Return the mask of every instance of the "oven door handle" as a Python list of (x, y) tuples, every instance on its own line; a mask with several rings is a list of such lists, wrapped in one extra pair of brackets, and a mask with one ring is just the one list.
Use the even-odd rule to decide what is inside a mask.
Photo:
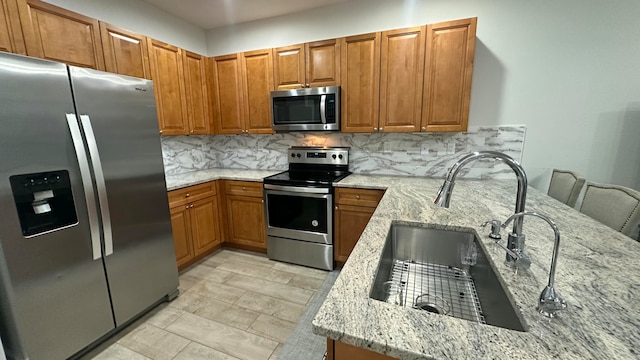
[(301, 196), (305, 196), (301, 194), (330, 194), (329, 188), (322, 188), (306, 187), (288, 186), (268, 184), (263, 184), (265, 190), (275, 190), (292, 193), (300, 193)]

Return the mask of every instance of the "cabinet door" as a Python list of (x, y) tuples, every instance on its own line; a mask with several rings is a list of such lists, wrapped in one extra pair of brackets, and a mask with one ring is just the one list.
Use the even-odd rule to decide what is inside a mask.
[(336, 39), (327, 40), (309, 43), (305, 43), (306, 82), (310, 87), (336, 86), (340, 84), (340, 41)]
[(194, 202), (189, 205), (190, 209), (191, 237), (194, 250), (194, 255), (197, 256), (211, 249), (220, 243), (220, 237), (218, 223), (218, 215), (217, 197), (214, 196)]
[(230, 242), (243, 245), (266, 249), (266, 239), (264, 213), (264, 205), (261, 198), (232, 195), (227, 195), (227, 210)]
[(380, 33), (374, 33), (344, 38), (341, 43), (341, 114), (342, 132), (371, 132), (378, 131), (379, 107), (380, 46)]
[(273, 70), (272, 49), (267, 49), (241, 53), (241, 65), (243, 86), (245, 123), (249, 133), (273, 133), (271, 117), (271, 109), (270, 92), (273, 88)]
[(274, 72), (275, 90), (284, 90), (300, 88), (305, 86), (305, 64), (304, 45), (302, 44), (277, 48), (274, 49)]
[(184, 68), (187, 109), (189, 128), (189, 133), (194, 134), (211, 134), (211, 122), (209, 117), (207, 88), (205, 70), (205, 64), (206, 58), (197, 54), (186, 51), (183, 51), (183, 62)]
[(218, 133), (225, 134), (232, 134), (243, 133), (245, 129), (244, 122), (241, 73), (240, 68), (240, 60), (237, 54), (221, 56), (212, 59), (213, 63), (212, 67), (214, 80), (214, 99), (213, 103), (214, 109), (214, 120)]
[(26, 53), (22, 31), (20, 24), (19, 15), (15, 0), (0, 0), (0, 51), (24, 54)]
[(77, 66), (101, 70), (105, 69), (98, 22), (97, 20), (60, 8), (38, 0), (18, 0), (19, 12), (27, 51), (27, 55), (66, 63)]
[(477, 18), (472, 18), (440, 23), (427, 26), (426, 46), (426, 55), (422, 125), (426, 131), (467, 131), (474, 55), (476, 26)]
[(160, 132), (165, 135), (173, 135), (188, 134), (188, 122), (186, 105), (184, 83), (184, 77), (182, 57), (182, 50), (174, 46), (157, 41), (152, 39), (148, 39), (149, 54), (151, 71), (155, 92)]
[(336, 205), (334, 215), (335, 226), (334, 245), (334, 260), (340, 262), (345, 262), (356, 244), (375, 210), (375, 207), (364, 207), (345, 205)]
[(392, 132), (415, 132), (420, 131), (423, 85), (424, 57), (424, 41), (425, 26), (382, 32), (381, 55), (380, 103), (380, 112), (379, 131)]
[(327, 353), (328, 355), (327, 360), (392, 360), (394, 358), (368, 350), (363, 348), (359, 348), (354, 346), (337, 341), (332, 340), (328, 340), (328, 349)]
[(190, 233), (191, 226), (189, 216), (189, 205), (171, 208), (170, 212), (173, 238), (177, 264), (178, 268), (187, 263), (194, 257), (194, 255)]
[(147, 41), (146, 37), (114, 26), (103, 22), (99, 22), (105, 61), (105, 65), (106, 71), (141, 78), (151, 79)]

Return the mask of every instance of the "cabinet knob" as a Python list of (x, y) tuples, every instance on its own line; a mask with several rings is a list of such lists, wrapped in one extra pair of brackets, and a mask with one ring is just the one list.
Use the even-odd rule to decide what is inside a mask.
[(426, 127), (421, 127), (421, 131), (426, 131)]
[(163, 134), (163, 130), (159, 130), (159, 134)]
[(382, 126), (381, 128), (380, 126), (379, 131), (382, 132), (383, 130)]
[(378, 128), (376, 127), (373, 128), (374, 131), (378, 131)]
[(333, 209), (338, 210), (338, 206), (334, 206), (336, 207)]
[(308, 83), (304, 85), (308, 88), (310, 87), (310, 84), (309, 85)]
[(190, 133), (193, 134), (194, 132), (194, 130), (191, 130)]
[(186, 204), (185, 209), (188, 209), (189, 207), (189, 205), (187, 205)]
[(190, 195), (188, 192), (185, 196), (185, 197), (189, 197)]
[(360, 195), (356, 195), (355, 199), (356, 198), (358, 200), (360, 200)]
[(243, 191), (246, 190), (246, 187), (243, 186), (242, 189)]
[(195, 206), (192, 204), (191, 203), (189, 207), (192, 208)]

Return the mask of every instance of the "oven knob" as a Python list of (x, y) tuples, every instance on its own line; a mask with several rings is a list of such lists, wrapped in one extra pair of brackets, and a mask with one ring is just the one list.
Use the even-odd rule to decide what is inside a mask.
[(295, 158), (295, 154), (293, 152), (291, 155), (292, 158)]
[(336, 154), (333, 154), (332, 157), (334, 159), (336, 159), (337, 155), (336, 157)]
[(299, 153), (295, 155), (299, 158), (301, 157), (301, 154)]
[(341, 155), (338, 155), (339, 159), (343, 159), (343, 155), (339, 154)]

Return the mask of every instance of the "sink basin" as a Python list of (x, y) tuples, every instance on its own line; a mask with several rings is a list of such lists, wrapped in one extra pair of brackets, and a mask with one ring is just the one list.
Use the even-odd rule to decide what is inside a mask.
[(374, 299), (415, 309), (417, 311), (427, 311), (519, 331), (527, 331), (524, 324), (487, 257), (475, 234), (471, 232), (455, 231), (435, 229), (414, 225), (393, 224), (390, 229), (370, 295)]

